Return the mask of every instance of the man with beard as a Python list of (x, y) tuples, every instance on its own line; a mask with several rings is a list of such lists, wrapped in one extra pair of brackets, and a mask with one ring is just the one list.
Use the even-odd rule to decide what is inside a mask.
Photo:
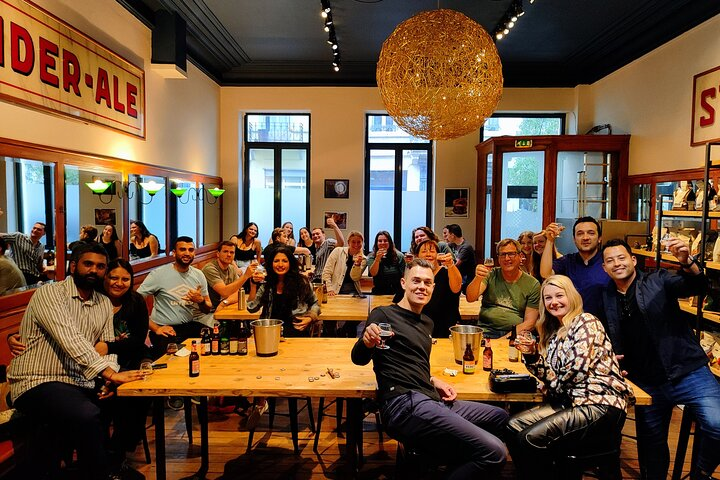
[[(435, 462), (449, 465), (448, 477), (457, 479), (472, 478), (496, 478), (506, 459), (506, 449), (500, 437), (510, 416), (501, 408), (476, 402), (458, 400), (453, 386), (438, 377), (431, 377), (429, 359), (432, 346), (433, 321), (421, 312), (431, 297), (434, 287), (433, 269), (426, 260), (416, 259), (409, 263), (401, 280), (404, 296), (396, 305), (375, 308), (369, 316), (365, 330), (352, 349), (351, 358), (356, 365), (367, 365), (372, 359), (378, 385), (378, 400), (384, 425), (389, 435), (401, 442), (410, 442)], [(392, 327), (393, 336), (385, 340), (389, 345), (383, 347), (380, 326), (386, 323)]]
[(138, 293), (144, 296), (154, 295), (154, 302), (149, 324), (150, 330), (150, 339), (153, 346), (153, 356), (157, 358), (166, 352), (167, 344), (179, 339), (199, 337), (204, 326), (213, 326), (214, 320), (211, 313), (212, 306), (208, 292), (207, 281), (201, 270), (191, 266), (195, 256), (195, 246), (192, 238), (180, 235), (175, 242), (174, 249), (175, 262), (158, 267), (150, 273), (138, 289)]
[[(109, 459), (104, 446), (109, 431), (101, 415), (101, 400), (111, 395), (110, 386), (144, 378), (138, 370), (119, 372), (116, 354), (101, 356), (93, 346), (100, 341), (114, 341), (113, 308), (109, 299), (95, 290), (101, 286), (107, 267), (107, 254), (100, 244), (82, 244), (73, 251), (70, 262), (71, 275), (63, 281), (43, 286), (35, 292), (28, 305), (20, 327), (20, 340), (28, 347), (11, 361), (8, 378), (14, 406), (32, 419), (36, 425), (48, 426), (48, 430), (34, 429), (33, 446), (29, 449), (36, 458), (30, 464), (34, 471), (30, 478), (57, 478), (61, 458), (47, 439), (59, 434), (63, 436), (63, 443), (77, 448), (78, 459), (83, 478), (92, 479), (119, 478), (111, 475)], [(96, 394), (95, 384), (96, 379), (104, 383), (103, 388)]]
[(690, 478), (695, 480), (710, 479), (720, 461), (720, 386), (708, 367), (708, 359), (690, 325), (684, 320), (677, 299), (698, 295), (703, 298), (707, 281), (695, 258), (690, 256), (688, 245), (678, 239), (670, 239), (666, 246), (682, 267), (676, 275), (662, 268), (647, 274), (636, 270), (636, 261), (628, 244), (621, 240), (611, 240), (602, 248), (603, 267), (612, 280), (603, 290), (602, 297), (605, 312), (606, 328), (614, 349), (628, 378), (653, 397), (651, 406), (635, 406), (640, 479), (666, 480), (669, 466), (668, 432), (674, 406), (681, 403), (693, 413), (697, 421), (694, 452)]
[(577, 219), (573, 227), (573, 236), (578, 252), (567, 254), (560, 258), (554, 260), (555, 240), (565, 227), (556, 223), (549, 224), (544, 230), (547, 240), (546, 246), (541, 257), (540, 268), (540, 274), (544, 279), (554, 274), (561, 274), (570, 278), (583, 299), (584, 311), (602, 318), (602, 305), (600, 301), (600, 291), (610, 279), (602, 268), (602, 259), (600, 254), (601, 236), (601, 229), (597, 220), (592, 217), (586, 216)]

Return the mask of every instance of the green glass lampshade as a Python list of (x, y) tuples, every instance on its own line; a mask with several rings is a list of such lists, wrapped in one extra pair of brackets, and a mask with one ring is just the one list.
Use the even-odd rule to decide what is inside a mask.
[(217, 198), (221, 196), (225, 191), (224, 189), (221, 189), (217, 187), (213, 187), (215, 188), (208, 189), (208, 191), (213, 197)]
[(158, 183), (153, 180), (149, 182), (144, 182), (140, 183), (140, 185), (150, 196), (154, 196), (157, 193), (164, 188), (164, 185)]
[(94, 194), (98, 194), (99, 195), (104, 193), (112, 184), (112, 182), (105, 182), (97, 178), (94, 182), (90, 183), (86, 183), (86, 186), (92, 190)]
[(180, 198), (186, 193), (188, 189), (186, 188), (173, 188), (169, 190), (177, 197)]

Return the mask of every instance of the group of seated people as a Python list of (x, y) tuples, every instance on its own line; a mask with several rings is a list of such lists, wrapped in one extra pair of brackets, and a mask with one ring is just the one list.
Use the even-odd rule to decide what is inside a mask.
[[(542, 232), (544, 248), (534, 248), (522, 261), (523, 243), (507, 238), (497, 244), (497, 268), (475, 263), (474, 253), (455, 223), (443, 228), (443, 241), (427, 226), (414, 229), (409, 255), (397, 250), (388, 231), (378, 231), (368, 258), (363, 253), (363, 234), (352, 230), (346, 239), (331, 218), (328, 222), (336, 238), (327, 238), (323, 228), (301, 229), (299, 242), (293, 245), (292, 225), (273, 230), (271, 243), (262, 250), (257, 224), (250, 223), (237, 235), (219, 244), (216, 257), (200, 270), (192, 266), (196, 248), (191, 238), (182, 236), (174, 242), (174, 261), (152, 270), (134, 293), (132, 265), (121, 259), (110, 259), (105, 247), (95, 242), (80, 242), (72, 252), (68, 279), (39, 288), (29, 303), (18, 336), (8, 339), (15, 355), (8, 371), (13, 402), (19, 410), (70, 439), (66, 444), (75, 447), (84, 478), (116, 478), (128, 469), (123, 454), (137, 445), (144, 425), (147, 401), (112, 396), (113, 386), (143, 378), (138, 366), (142, 359), (160, 357), (170, 341), (201, 336), (201, 329), (214, 325), (213, 311), (237, 303), (241, 290), (246, 291), (248, 311), (262, 310), (262, 317), (283, 319), (285, 336), (307, 336), (320, 331), (320, 305), (310, 282), (323, 281), (330, 294), (361, 294), (360, 279), (366, 269), (374, 280), (373, 293), (395, 294), (396, 305), (374, 309), (365, 323), (350, 326), (342, 333), (359, 338), (352, 352), (353, 361), (362, 365), (374, 361), (382, 419), (392, 437), (412, 443), (451, 467), (451, 478), (497, 474), (505, 461), (507, 445), (521, 478), (553, 478), (558, 457), (584, 445), (601, 445), (617, 439), (633, 394), (624, 379), (625, 375), (653, 397), (653, 406), (636, 407), (639, 459), (643, 478), (665, 478), (669, 463), (667, 433), (673, 406), (681, 402), (697, 414), (701, 442), (691, 479), (710, 479), (720, 460), (720, 388), (707, 367), (707, 358), (686, 322), (681, 321), (677, 298), (703, 293), (706, 279), (684, 243), (673, 239), (667, 246), (682, 267), (678, 275), (661, 270), (647, 275), (637, 269), (628, 244), (613, 239), (600, 249), (601, 228), (596, 220), (585, 216), (572, 226), (577, 252), (556, 259), (555, 240), (563, 228), (551, 223)], [(500, 338), (512, 330), (533, 332), (532, 341), (516, 343), (529, 370), (543, 382), (549, 402), (511, 417), (502, 409), (474, 402), (457, 401), (453, 387), (443, 379), (429, 376), (431, 337), (447, 337), (449, 327), (460, 322), (459, 297), (464, 290), (470, 303), (483, 297), (477, 322), (487, 338)], [(43, 460), (33, 463), (39, 478), (54, 478), (60, 460), (43, 450)], [(391, 323), (394, 333), (391, 349), (379, 350), (379, 323)], [(301, 270), (298, 257), (311, 255), (315, 268), (310, 278)], [(522, 269), (537, 264), (543, 283)], [(155, 298), (150, 316), (143, 297)], [(108, 439), (108, 419), (114, 419), (112, 439)], [(151, 349), (145, 347), (148, 330)]]

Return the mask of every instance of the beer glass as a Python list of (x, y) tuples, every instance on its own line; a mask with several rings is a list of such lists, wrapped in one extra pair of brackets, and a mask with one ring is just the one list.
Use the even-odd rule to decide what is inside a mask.
[(376, 348), (383, 349), (387, 349), (391, 348), (385, 343), (392, 335), (392, 326), (388, 323), (379, 323), (378, 325), (380, 329), (380, 335), (381, 343)]

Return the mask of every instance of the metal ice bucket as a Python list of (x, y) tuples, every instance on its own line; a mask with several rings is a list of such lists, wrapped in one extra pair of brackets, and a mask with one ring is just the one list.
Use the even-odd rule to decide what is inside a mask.
[(480, 347), (483, 336), (483, 332), (481, 328), (473, 325), (457, 325), (450, 327), (450, 338), (452, 342), (455, 360), (457, 364), (461, 365), (464, 354), (467, 344), (470, 344), (475, 358), (476, 362), (480, 360)]
[(261, 319), (250, 322), (253, 329), (253, 335), (255, 343), (256, 355), (262, 357), (268, 357), (277, 355), (279, 346), (283, 321), (275, 319)]

